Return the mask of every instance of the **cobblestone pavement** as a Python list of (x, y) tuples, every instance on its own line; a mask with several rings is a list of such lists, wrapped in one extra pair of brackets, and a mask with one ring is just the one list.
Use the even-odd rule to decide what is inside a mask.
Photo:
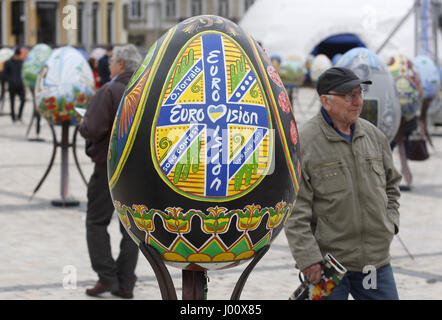
[[(61, 159), (59, 149), (53, 167), (40, 189), (31, 200), (33, 192), (48, 166), (53, 146), (50, 128), (44, 121), (40, 136), (45, 141), (31, 141), (24, 136), (31, 116), (32, 106), (29, 91), (23, 121), (13, 124), (9, 115), (3, 113), (0, 117), (0, 262), (0, 299), (12, 300), (19, 299), (35, 299), (44, 300), (61, 299), (78, 300), (95, 299), (85, 295), (84, 290), (95, 283), (96, 277), (90, 266), (85, 237), (86, 185), (81, 178), (69, 150), (69, 196), (80, 201), (79, 207), (61, 208), (51, 205), (51, 201), (61, 198)], [(434, 130), (433, 140), (435, 148), (430, 150), (430, 159), (424, 162), (410, 162), (414, 186), (411, 192), (403, 192), (401, 200), (401, 225), (399, 237), (395, 237), (391, 247), (392, 263), (401, 299), (439, 299), (442, 295), (442, 141), (441, 130)], [(242, 299), (287, 299), (299, 282), (297, 273), (283, 231), (251, 274), (243, 290)], [(208, 273), (210, 280), (209, 284), (208, 299), (228, 299), (246, 264), (232, 269)], [(134, 291), (135, 299), (157, 300), (162, 298), (152, 269), (145, 258), (140, 254), (137, 270), (138, 281)], [(314, 93), (312, 89), (302, 89), (295, 103), (296, 119), (299, 125), (318, 111), (318, 102), (313, 99)], [(78, 135), (77, 148), (81, 168), (88, 180), (93, 168), (91, 161), (84, 153), (84, 140)], [(117, 218), (115, 214), (109, 229), (116, 257), (118, 251), (120, 236)], [(181, 270), (168, 267), (180, 298), (181, 296)], [(29, 138), (35, 138), (35, 127), (32, 127)], [(9, 111), (9, 104), (7, 100), (2, 113)], [(396, 164), (399, 165), (397, 150), (394, 155)], [(57, 126), (57, 136), (60, 137), (61, 131)], [(412, 255), (413, 260), (405, 249), (404, 244)], [(103, 299), (117, 299), (109, 295)]]

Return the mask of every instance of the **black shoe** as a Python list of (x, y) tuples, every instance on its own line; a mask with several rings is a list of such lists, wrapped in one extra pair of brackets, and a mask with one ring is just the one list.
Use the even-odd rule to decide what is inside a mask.
[(101, 294), (106, 292), (110, 292), (114, 290), (115, 290), (116, 283), (111, 283), (107, 284), (99, 281), (98, 280), (95, 286), (95, 287), (87, 289), (86, 292), (86, 294), (90, 296), (97, 297)]
[(112, 295), (120, 297), (124, 299), (132, 299), (133, 297), (133, 292), (131, 291), (126, 290), (122, 289), (120, 289), (116, 291), (111, 291)]

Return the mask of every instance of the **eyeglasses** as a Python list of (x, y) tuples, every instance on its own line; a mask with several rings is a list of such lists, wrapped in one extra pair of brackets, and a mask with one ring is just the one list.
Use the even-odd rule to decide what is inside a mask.
[(357, 92), (353, 93), (345, 93), (347, 94), (341, 93), (327, 93), (327, 95), (340, 96), (345, 98), (343, 99), (347, 102), (351, 102), (357, 97), (361, 97), (363, 100), (364, 96), (364, 93), (367, 91), (364, 89), (362, 89)]

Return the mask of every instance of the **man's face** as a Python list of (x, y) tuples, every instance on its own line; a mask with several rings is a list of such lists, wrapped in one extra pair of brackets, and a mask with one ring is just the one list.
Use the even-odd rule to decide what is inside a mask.
[(111, 57), (110, 64), (109, 63), (110, 77), (111, 79), (116, 76), (123, 73), (125, 70), (124, 63), (125, 62), (121, 60), (117, 61), (113, 58), (115, 57)]
[(329, 93), (334, 97), (326, 96), (323, 102), (323, 105), (329, 115), (334, 122), (340, 122), (345, 124), (350, 125), (356, 122), (362, 110), (363, 104), (362, 88), (359, 86), (346, 94), (333, 91)]

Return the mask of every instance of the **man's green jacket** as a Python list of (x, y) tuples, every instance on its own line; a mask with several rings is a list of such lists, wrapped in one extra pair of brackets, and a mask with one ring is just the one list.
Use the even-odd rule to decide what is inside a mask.
[(366, 120), (359, 118), (355, 124), (352, 143), (348, 142), (335, 131), (325, 120), (320, 111), (316, 116), (307, 122), (301, 129), (299, 134), (302, 159), (302, 180), (294, 209), (285, 226), (286, 235), (294, 258), (300, 270), (321, 261), (325, 254), (330, 253), (349, 271), (362, 271), (365, 266), (373, 266), (378, 268), (390, 262), (389, 248), (393, 237), (399, 230), (399, 183), (402, 177), (393, 165), (392, 154), (388, 140), (380, 130)]

